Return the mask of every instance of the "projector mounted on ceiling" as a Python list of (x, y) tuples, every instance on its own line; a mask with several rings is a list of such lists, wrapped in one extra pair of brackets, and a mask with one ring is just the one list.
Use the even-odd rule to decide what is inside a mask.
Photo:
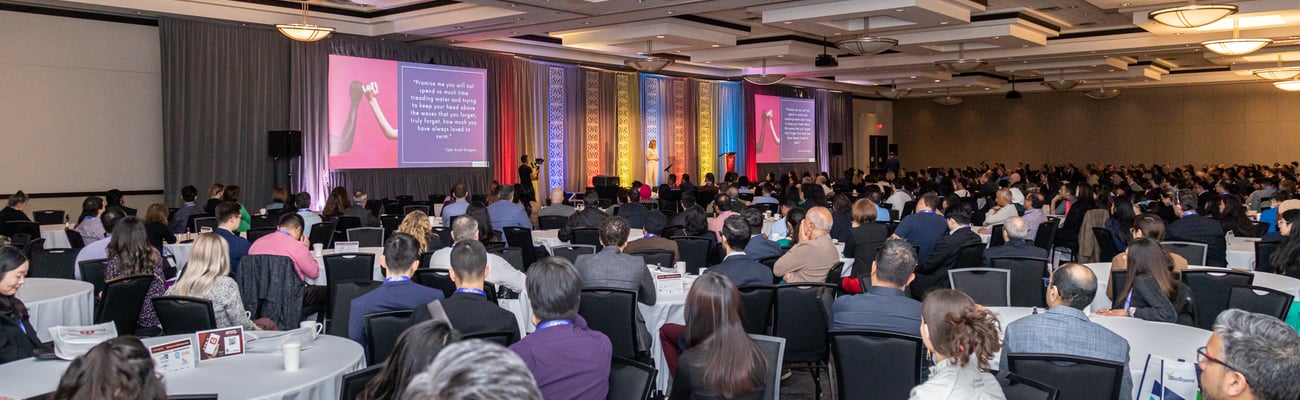
[(838, 66), (838, 62), (834, 56), (827, 54), (821, 54), (816, 57), (815, 62), (815, 67), (834, 67)]

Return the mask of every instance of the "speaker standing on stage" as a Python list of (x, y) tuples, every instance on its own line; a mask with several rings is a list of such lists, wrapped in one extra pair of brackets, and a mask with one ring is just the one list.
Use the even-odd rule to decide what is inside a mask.
[(646, 184), (656, 185), (659, 181), (659, 161), (660, 159), (657, 148), (657, 141), (652, 139), (649, 143), (648, 149), (646, 151)]

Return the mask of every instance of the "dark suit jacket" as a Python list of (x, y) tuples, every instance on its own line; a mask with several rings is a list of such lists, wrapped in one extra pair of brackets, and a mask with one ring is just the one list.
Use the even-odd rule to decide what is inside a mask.
[(991, 267), (991, 259), (997, 257), (1034, 257), (1047, 259), (1049, 257), (1046, 250), (1035, 246), (1031, 242), (1020, 240), (1013, 240), (1003, 245), (989, 248), (984, 251), (983, 267)]
[[(623, 289), (637, 291), (639, 303), (653, 306), (656, 302), (657, 291), (653, 277), (642, 258), (622, 253), (615, 247), (607, 247), (595, 254), (578, 256), (575, 265), (586, 287), (601, 287)], [(644, 319), (638, 308), (637, 317), (639, 351), (648, 350), (652, 339), (645, 327)]]
[(6, 223), (12, 221), (32, 221), (25, 212), (9, 207), (0, 208), (0, 224)]
[(1174, 323), (1178, 321), (1178, 312), (1171, 300), (1165, 296), (1157, 282), (1149, 276), (1139, 276), (1134, 281), (1131, 294), (1124, 294), (1113, 302), (1114, 309), (1123, 309), (1127, 307), (1136, 308), (1133, 316), (1141, 319), (1150, 321)]
[(831, 237), (836, 240), (842, 242), (849, 242), (851, 239), (852, 219), (851, 215), (844, 213), (832, 213), (832, 219), (833, 223), (830, 232)]
[(708, 267), (708, 272), (720, 274), (727, 277), (738, 287), (765, 285), (771, 285), (773, 280), (771, 269), (744, 254), (737, 254), (726, 257), (721, 263)]
[(617, 215), (624, 218), (628, 221), (630, 227), (635, 228), (643, 228), (645, 223), (645, 219), (648, 209), (640, 203), (635, 201), (619, 205), (616, 214)]
[[(448, 298), (439, 300), (453, 328), (462, 335), (469, 335), (494, 332), (508, 331), (513, 333), (509, 342), (517, 342), (520, 338), (517, 324), (514, 315), (510, 312), (488, 301), (486, 297), (471, 293), (462, 293), (458, 292)], [(412, 325), (432, 319), (427, 306), (415, 307), (410, 319)]]
[(29, 320), (22, 321), (26, 329), (26, 334), (18, 326), (17, 321), (0, 315), (0, 364), (25, 358), (32, 357), (35, 349), (40, 347), (40, 341), (37, 335), (36, 329)]
[(882, 224), (870, 223), (851, 229), (851, 238), (845, 244), (843, 256), (853, 258), (852, 275), (869, 282), (872, 265), (878, 250), (888, 238), (889, 234), (886, 227)]
[(608, 215), (594, 206), (587, 206), (581, 211), (570, 216), (566, 224), (558, 233), (558, 239), (568, 242), (572, 240), (572, 230), (578, 228), (599, 228)]
[(344, 210), (344, 216), (355, 217), (360, 220), (361, 226), (366, 227), (377, 227), (381, 225), (380, 221), (367, 209), (359, 205), (353, 204), (353, 205)]
[(1167, 226), (1167, 240), (1174, 241), (1187, 241), (1203, 243), (1208, 245), (1205, 265), (1221, 267), (1226, 267), (1226, 241), (1221, 224), (1214, 220), (1197, 214), (1182, 217)]
[(955, 267), (961, 248), (971, 245), (978, 245), (982, 243), (979, 236), (966, 227), (940, 238), (928, 257), (915, 269), (916, 277), (911, 285), (913, 297), (920, 299), (929, 289), (950, 287), (950, 282), (947, 275), (949, 270)]
[(782, 253), (780, 245), (776, 242), (768, 239), (760, 235), (756, 235), (751, 237), (744, 250), (747, 256), (757, 261), (767, 258), (780, 256)]
[(673, 253), (673, 263), (676, 263), (680, 258), (679, 249), (676, 242), (670, 239), (669, 239), (657, 235), (628, 242), (623, 251), (628, 254), (653, 251), (668, 251)]

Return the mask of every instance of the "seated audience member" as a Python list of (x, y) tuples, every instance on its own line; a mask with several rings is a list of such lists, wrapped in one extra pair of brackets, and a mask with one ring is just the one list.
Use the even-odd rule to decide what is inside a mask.
[[(102, 226), (104, 238), (91, 242), (87, 242), (85, 246), (77, 253), (76, 261), (78, 265), (84, 261), (108, 258), (107, 251), (113, 229), (116, 225), (124, 216), (124, 212), (119, 207), (111, 207), (104, 211), (96, 222)], [(74, 272), (77, 279), (80, 279), (80, 268), (75, 268)]]
[[(483, 340), (475, 339), (453, 343), (445, 347), (428, 367), (426, 371), (414, 377), (401, 398), (405, 400), (542, 400), (545, 389), (539, 390), (540, 382), (534, 380), (535, 370), (530, 374), (532, 365), (518, 355), (495, 343)], [(547, 394), (546, 398), (596, 399), (597, 397), (585, 393), (580, 397), (553, 397)]]
[(970, 205), (965, 202), (958, 202), (946, 209), (944, 215), (948, 230), (948, 234), (939, 239), (930, 255), (917, 267), (915, 280), (911, 286), (913, 298), (922, 299), (925, 293), (933, 289), (950, 287), (948, 272), (952, 268), (957, 267), (964, 249), (982, 244), (980, 237), (970, 230), (970, 215), (972, 211)]
[(549, 198), (550, 204), (542, 208), (538, 213), (538, 217), (547, 216), (557, 216), (568, 217), (576, 212), (575, 208), (569, 205), (563, 203), (565, 193), (562, 188), (552, 188)]
[(708, 271), (717, 273), (727, 277), (738, 287), (765, 285), (770, 285), (772, 281), (772, 274), (770, 269), (748, 255), (744, 250), (751, 239), (751, 234), (749, 226), (741, 215), (732, 215), (725, 221), (721, 232), (723, 249), (726, 254), (721, 263), (709, 267)]
[[(888, 229), (883, 225), (876, 223), (877, 217), (877, 206), (869, 200), (864, 198), (856, 201), (851, 207), (852, 227), (850, 231), (850, 238), (846, 241), (842, 255), (847, 258), (854, 258), (853, 265), (845, 266), (852, 268), (852, 276), (857, 278), (859, 286), (862, 282), (867, 282), (871, 275), (872, 264), (876, 258), (876, 253), (889, 237)], [(861, 293), (862, 288), (858, 287), (856, 291), (849, 292)]]
[[(114, 231), (107, 249), (108, 256), (104, 270), (105, 279), (108, 280), (139, 275), (152, 275), (152, 279), (137, 322), (140, 328), (154, 328), (160, 325), (151, 301), (155, 297), (163, 295), (165, 291), (161, 253), (155, 248), (149, 245), (146, 231), (142, 222), (138, 218), (127, 216), (114, 225)], [(123, 332), (120, 334), (135, 334), (132, 332)]]
[(1207, 400), (1291, 400), (1300, 396), (1300, 358), (1300, 337), (1295, 330), (1282, 321), (1270, 316), (1230, 308), (1217, 316), (1212, 335), (1205, 346), (1197, 351), (1200, 394)]
[(1090, 268), (1078, 263), (1069, 263), (1056, 270), (1052, 275), (1046, 294), (1047, 311), (1028, 316), (1010, 323), (1005, 328), (1004, 346), (1000, 364), (1002, 371), (998, 376), (1005, 377), (1008, 372), (1007, 354), (1026, 353), (1060, 354), (1093, 358), (1117, 362), (1124, 364), (1119, 400), (1132, 398), (1132, 380), (1129, 368), (1129, 344), (1127, 340), (1099, 324), (1090, 321), (1084, 311), (1091, 305), (1098, 289), (1097, 278)]
[[(654, 279), (642, 258), (623, 253), (623, 248), (626, 244), (629, 228), (626, 221), (620, 217), (609, 217), (601, 224), (599, 233), (602, 249), (596, 254), (584, 254), (577, 257), (575, 265), (584, 283), (584, 288), (595, 287), (624, 289), (638, 292), (638, 302), (650, 306), (655, 305), (657, 292)], [(645, 327), (643, 317), (638, 309), (637, 313), (638, 327), (638, 351), (647, 351), (650, 347), (651, 339)]]
[(462, 240), (452, 247), (450, 276), (457, 288), (451, 297), (437, 301), (437, 305), (416, 306), (410, 320), (414, 323), (431, 319), (430, 307), (442, 307), (447, 318), (456, 331), (464, 335), (469, 335), (498, 332), (511, 332), (510, 342), (518, 341), (519, 329), (514, 314), (487, 300), (484, 279), (490, 269), (488, 265), (488, 254), (482, 244), (475, 240)]
[(1144, 320), (1173, 323), (1178, 322), (1179, 312), (1174, 303), (1179, 300), (1179, 287), (1172, 275), (1172, 261), (1167, 252), (1156, 241), (1149, 239), (1138, 239), (1127, 248), (1128, 261), (1126, 282), (1109, 282), (1114, 285), (1122, 284), (1124, 289), (1114, 301), (1112, 310), (1099, 310), (1098, 314), (1110, 316), (1121, 316), (1136, 317)]
[(189, 220), (191, 216), (203, 213), (203, 209), (198, 206), (195, 202), (198, 193), (196, 188), (190, 184), (181, 189), (181, 196), (184, 204), (170, 217), (169, 229), (175, 234), (186, 233), (189, 229)]
[(569, 242), (573, 240), (572, 230), (580, 228), (599, 228), (604, 220), (609, 216), (597, 206), (600, 197), (595, 190), (590, 190), (585, 193), (583, 198), (584, 204), (583, 210), (575, 213), (570, 216), (565, 226), (558, 232), (557, 236), (562, 241)]
[(718, 197), (721, 199), (726, 199), (715, 202), (715, 206), (719, 211), (716, 217), (708, 219), (707, 226), (709, 231), (714, 233), (717, 240), (721, 240), (721, 231), (725, 220), (730, 216), (738, 214), (739, 211), (744, 209), (743, 203), (736, 201), (732, 201), (724, 195)]
[(161, 251), (164, 244), (174, 244), (177, 240), (176, 236), (172, 233), (168, 227), (168, 215), (169, 211), (166, 206), (160, 203), (156, 203), (148, 206), (144, 221), (149, 243)]
[(415, 324), (401, 333), (397, 339), (388, 359), (384, 361), (383, 366), (374, 378), (369, 381), (357, 400), (378, 400), (397, 399), (406, 389), (415, 376), (423, 372), (444, 347), (451, 343), (460, 341), (460, 335), (444, 321), (425, 321)]
[[(487, 264), (486, 281), (498, 286), (507, 288), (518, 293), (525, 293), (525, 275), (513, 267), (503, 258), (496, 254), (487, 253)], [(476, 218), (460, 218), (453, 224), (451, 233), (454, 244), (463, 241), (479, 241), (482, 230)], [(448, 246), (438, 250), (430, 257), (430, 268), (441, 269), (452, 269), (452, 247)]]
[(215, 215), (217, 205), (219, 205), (222, 201), (225, 185), (218, 183), (213, 183), (210, 187), (208, 191), (209, 198), (203, 208), (205, 214)]
[(526, 364), (544, 398), (554, 399), (602, 400), (607, 397), (612, 347), (610, 340), (601, 332), (590, 329), (577, 312), (580, 304), (580, 293), (584, 283), (577, 270), (565, 259), (558, 257), (547, 257), (532, 265), (527, 278), (527, 286), (535, 331), (510, 347)]
[(105, 194), (105, 206), (117, 206), (122, 208), (127, 216), (137, 216), (137, 210), (133, 208), (126, 206), (123, 192), (118, 189), (110, 189)]
[[(343, 216), (346, 209), (350, 203), (348, 193), (345, 187), (339, 186), (332, 189), (329, 193), (324, 206), (320, 213), (322, 217), (334, 220), (339, 216)], [(230, 191), (228, 186), (227, 191)]]
[(1226, 267), (1226, 241), (1225, 234), (1220, 223), (1205, 216), (1200, 216), (1196, 210), (1196, 195), (1189, 190), (1180, 190), (1177, 195), (1177, 202), (1174, 206), (1180, 209), (1179, 218), (1168, 225), (1167, 230), (1168, 240), (1177, 241), (1187, 241), (1208, 244), (1205, 263), (1209, 266)]
[(311, 210), (311, 195), (306, 192), (299, 192), (295, 197), (294, 204), (298, 207), (297, 214), (302, 219), (303, 225), (303, 235), (309, 237), (313, 226), (322, 222), (322, 217)]
[(1266, 241), (1281, 242), (1286, 234), (1281, 233), (1281, 225), (1284, 221), (1283, 215), (1287, 212), (1293, 210), (1300, 210), (1300, 200), (1295, 199), (1291, 199), (1282, 202), (1280, 206), (1267, 211), (1275, 211), (1274, 220), (1272, 229), (1261, 238), (1261, 241)]
[(920, 302), (907, 296), (904, 289), (913, 280), (913, 272), (917, 264), (917, 257), (911, 245), (901, 239), (891, 239), (886, 241), (877, 254), (870, 269), (870, 286), (861, 294), (837, 297), (832, 306), (831, 329), (860, 329), (885, 331), (920, 336), (921, 306)]
[(629, 254), (634, 254), (653, 251), (667, 251), (673, 253), (672, 263), (676, 263), (680, 258), (679, 247), (675, 241), (660, 236), (667, 219), (664, 214), (658, 211), (648, 211), (645, 217), (644, 236), (640, 239), (627, 242), (623, 250)]
[(780, 202), (775, 198), (771, 196), (772, 192), (770, 186), (764, 184), (759, 186), (759, 195), (754, 197), (752, 204), (758, 205), (759, 204), (780, 204)]
[[(239, 185), (231, 185), (226, 187), (223, 193), (223, 202), (232, 202), (239, 205), (240, 220), (238, 226), (232, 231), (238, 233), (246, 232), (251, 226), (251, 216), (241, 202), (242, 191)], [(132, 214), (128, 209), (128, 216)]]
[(415, 238), (419, 244), (419, 253), (422, 254), (430, 251), (430, 249), (440, 249), (445, 247), (440, 238), (432, 229), (432, 225), (427, 214), (419, 210), (413, 210), (404, 217), (400, 224), (394, 232), (399, 232), (408, 234)]
[(652, 196), (653, 192), (651, 186), (651, 185), (641, 183), (640, 181), (634, 181), (632, 185), (632, 193), (638, 201), (648, 201), (652, 200)]
[(840, 259), (838, 251), (829, 235), (832, 222), (832, 217), (830, 211), (823, 207), (813, 207), (807, 211), (807, 215), (799, 229), (800, 237), (797, 243), (774, 264), (773, 275), (780, 277), (787, 282), (823, 282), (831, 269)]
[(23, 191), (19, 191), (8, 198), (6, 207), (0, 210), (0, 225), (13, 221), (31, 221), (25, 211), (26, 206), (29, 198)]
[(88, 244), (102, 239), (107, 235), (100, 217), (106, 210), (105, 204), (101, 198), (92, 196), (85, 199), (82, 206), (82, 212), (75, 227), (76, 232), (80, 234), (84, 243)]
[(194, 242), (190, 258), (181, 277), (165, 292), (166, 296), (181, 296), (205, 299), (211, 301), (218, 328), (242, 326), (247, 330), (260, 329), (250, 318), (244, 307), (238, 285), (230, 276), (229, 252), (227, 244), (220, 236), (210, 233), (200, 235)]
[(1011, 218), (1019, 215), (1016, 207), (1012, 204), (1011, 193), (1009, 189), (1003, 188), (997, 191), (994, 206), (990, 208), (986, 214), (984, 225), (989, 226), (1002, 223)]
[(877, 186), (871, 184), (868, 188), (867, 199), (871, 201), (875, 206), (877, 215), (876, 220), (878, 222), (889, 222), (893, 221), (890, 209), (883, 207), (881, 202), (883, 194)]
[(1045, 200), (1043, 195), (1037, 192), (1026, 195), (1024, 203), (1025, 211), (1022, 217), (1025, 221), (1027, 228), (1026, 240), (1033, 241), (1037, 238), (1037, 233), (1040, 225), (1048, 221), (1041, 208)]
[(936, 213), (939, 202), (937, 195), (930, 193), (925, 193), (916, 204), (916, 212), (903, 218), (897, 227), (892, 237), (906, 240), (911, 244), (919, 247), (918, 256), (920, 260), (927, 260), (932, 250), (949, 229), (945, 217)]
[(56, 390), (47, 397), (52, 400), (111, 399), (161, 400), (168, 399), (162, 375), (155, 371), (155, 365), (149, 349), (137, 338), (132, 336), (119, 336), (96, 345), (85, 354), (74, 359), (63, 373)]
[(939, 289), (927, 296), (922, 306), (921, 336), (935, 363), (931, 370), (929, 379), (912, 389), (909, 400), (969, 399), (974, 400), (1004, 400), (1005, 396), (995, 377), (989, 373), (989, 362), (998, 352), (1000, 347), (998, 319), (994, 313), (978, 305), (964, 293), (949, 289)]
[(499, 188), (498, 201), (491, 203), (487, 208), (492, 224), (491, 226), (493, 230), (503, 232), (505, 227), (519, 227), (532, 229), (532, 225), (527, 214), (522, 205), (513, 203), (515, 194), (513, 186), (506, 185)]
[(765, 378), (774, 366), (769, 365), (761, 349), (745, 332), (741, 316), (741, 299), (736, 286), (726, 277), (710, 270), (693, 284), (686, 299), (685, 316), (686, 325), (666, 324), (661, 328), (660, 335), (666, 360), (673, 377), (669, 398), (694, 399), (761, 399), (763, 394)]
[[(1135, 217), (1132, 235), (1133, 240), (1144, 238), (1149, 238), (1158, 242), (1164, 240), (1165, 234), (1165, 223), (1163, 219), (1154, 214), (1142, 214)], [(1111, 271), (1127, 269), (1128, 254), (1125, 252), (1121, 252), (1114, 257), (1111, 262)], [(1188, 261), (1181, 255), (1174, 253), (1168, 253), (1173, 263), (1173, 272), (1181, 272), (1188, 268)]]
[(779, 209), (780, 213), (780, 217), (773, 224), (770, 235), (773, 240), (777, 240), (782, 238), (798, 236), (791, 232), (791, 227), (797, 227), (799, 224), (790, 224), (788, 218), (791, 212), (796, 209), (804, 211), (798, 204), (797, 200), (788, 199), (782, 202)]
[[(914, 199), (911, 190), (915, 188), (915, 184), (909, 179), (900, 179), (897, 184), (896, 190), (888, 198), (885, 203), (890, 204), (892, 210), (897, 211), (901, 214), (905, 212), (904, 210), (906, 203)], [(931, 208), (938, 207), (937, 200)]]
[(486, 206), (476, 202), (466, 208), (466, 213), (461, 217), (468, 217), (475, 220), (478, 224), (479, 228), (479, 240), (483, 242), (490, 242), (495, 240), (499, 241), (504, 240), (498, 237), (498, 233), (492, 229), (492, 222)]
[(1279, 229), (1283, 238), (1266, 263), (1273, 273), (1284, 275), (1294, 278), (1300, 278), (1300, 235), (1293, 234), (1296, 225), (1300, 223), (1300, 210), (1288, 210), (1278, 220)]
[(364, 345), (368, 336), (364, 322), (366, 315), (388, 311), (411, 310), (444, 297), (442, 291), (411, 282), (410, 275), (418, 266), (418, 243), (414, 237), (403, 233), (396, 233), (391, 237), (385, 240), (384, 253), (381, 257), (381, 263), (386, 273), (386, 279), (379, 287), (351, 301), (348, 325), (349, 338)]
[(633, 198), (633, 194), (625, 190), (620, 189), (618, 193), (619, 205), (615, 214), (628, 220), (630, 227), (640, 229), (645, 226), (645, 220), (646, 216), (649, 211), (643, 204)]
[(366, 192), (362, 190), (356, 190), (353, 195), (353, 201), (351, 205), (344, 209), (343, 216), (354, 217), (358, 219), (362, 227), (379, 227), (381, 223), (370, 210), (366, 208), (368, 201), (368, 196)]
[(984, 251), (984, 267), (992, 267), (991, 259), (1003, 257), (1031, 257), (1048, 259), (1049, 255), (1046, 250), (1033, 245), (1032, 238), (1028, 238), (1028, 225), (1022, 217), (1011, 217), (1004, 222), (1002, 235), (1005, 242), (1002, 246), (990, 247)]
[(288, 191), (282, 187), (277, 187), (273, 190), (272, 201), (261, 208), (266, 210), (280, 210), (284, 209), (289, 199)]
[(833, 239), (842, 243), (846, 243), (852, 240), (851, 231), (853, 227), (855, 227), (852, 215), (853, 203), (852, 199), (846, 194), (840, 194), (832, 197), (832, 226), (830, 234)]
[(22, 300), (15, 296), (22, 286), (29, 271), (29, 261), (20, 249), (10, 246), (0, 246), (0, 364), (31, 357), (36, 349), (41, 347), (41, 341), (37, 335), (37, 328), (31, 323), (29, 312)]
[[(292, 260), (296, 271), (300, 278), (304, 280), (319, 278), (321, 269), (313, 257), (309, 249), (307, 238), (303, 232), (304, 224), (301, 215), (296, 213), (288, 213), (280, 216), (277, 232), (260, 237), (248, 250), (248, 255), (270, 255), (287, 257)], [(328, 298), (328, 291), (326, 286), (306, 285), (303, 290), (302, 315), (307, 316), (323, 310)]]
[(248, 240), (233, 231), (238, 227), (240, 219), (240, 211), (241, 207), (237, 204), (232, 202), (224, 202), (216, 207), (218, 226), (214, 232), (226, 241), (230, 252), (230, 263), (232, 276), (237, 271), (243, 256), (249, 254), (251, 249), (252, 245)]
[(781, 255), (782, 252), (780, 244), (767, 238), (762, 234), (764, 222), (764, 216), (759, 210), (747, 208), (740, 212), (750, 230), (751, 236), (749, 241), (743, 250), (748, 257), (756, 261)]
[(469, 192), (468, 187), (463, 183), (459, 182), (452, 186), (451, 197), (451, 203), (444, 205), (441, 216), (445, 225), (450, 226), (454, 218), (465, 214), (469, 205)]

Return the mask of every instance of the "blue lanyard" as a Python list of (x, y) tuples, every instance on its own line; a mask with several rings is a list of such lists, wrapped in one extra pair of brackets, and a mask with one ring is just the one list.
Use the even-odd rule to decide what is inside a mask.
[(18, 326), (26, 336), (27, 332), (28, 334), (27, 328), (26, 328), (24, 323), (20, 320), (18, 320), (17, 323)]
[(650, 238), (655, 236), (657, 236), (652, 233), (648, 233), (644, 235), (643, 238)]
[(94, 221), (99, 219), (98, 217), (90, 216), (86, 216), (83, 221)]
[(187, 203), (183, 206), (186, 208), (189, 208), (194, 207), (197, 205), (193, 203)]
[(287, 231), (286, 231), (282, 229), (276, 229), (276, 231), (287, 236), (291, 238), (293, 237), (293, 235)]
[(1189, 211), (1182, 214), (1181, 217), (1185, 217), (1191, 215), (1195, 215), (1199, 214), (1195, 211)]
[(539, 331), (550, 327), (562, 325), (572, 325), (572, 320), (551, 320), (553, 321), (548, 321), (538, 325), (536, 330)]
[(475, 294), (486, 297), (487, 295), (485, 291), (480, 289), (474, 288), (459, 288), (455, 290), (455, 293), (468, 293)]
[(935, 210), (920, 210), (922, 211), (918, 211), (918, 213), (925, 214), (935, 214)]
[(410, 281), (410, 278), (406, 276), (396, 276), (392, 277), (389, 277), (384, 280), (384, 283), (397, 282)]
[(306, 212), (310, 212), (312, 211), (308, 208), (302, 208), (297, 211), (301, 213)]
[(1132, 295), (1132, 290), (1129, 291), (1125, 304), (1124, 309), (1127, 310), (1131, 307)]

